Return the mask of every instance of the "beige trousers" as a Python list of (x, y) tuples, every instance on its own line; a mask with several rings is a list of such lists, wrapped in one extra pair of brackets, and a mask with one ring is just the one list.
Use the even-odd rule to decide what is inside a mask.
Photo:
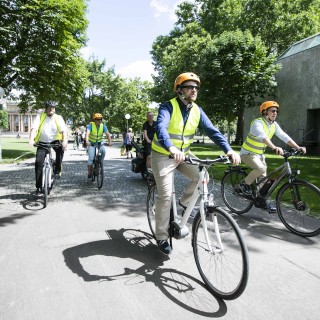
[(245, 154), (241, 155), (241, 161), (244, 163), (253, 170), (251, 171), (245, 179), (245, 182), (249, 185), (251, 185), (257, 178), (261, 178), (266, 176), (267, 167), (264, 155), (248, 154)]
[[(153, 151), (151, 153), (151, 166), (156, 182), (158, 193), (158, 197), (156, 201), (155, 214), (155, 220), (156, 224), (155, 228), (156, 240), (165, 240), (169, 238), (168, 231), (170, 216), (170, 211), (174, 172), (175, 169), (188, 178), (190, 181), (189, 185), (185, 189), (180, 199), (180, 200), (183, 205), (188, 205), (191, 197), (197, 185), (199, 178), (199, 171), (197, 166), (194, 166), (183, 163), (178, 164), (176, 163), (166, 155)], [(189, 154), (194, 157), (192, 153)]]

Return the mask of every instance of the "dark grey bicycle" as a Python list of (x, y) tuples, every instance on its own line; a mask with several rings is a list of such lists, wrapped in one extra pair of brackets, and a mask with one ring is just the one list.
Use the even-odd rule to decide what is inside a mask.
[(302, 154), (298, 148), (283, 152), (284, 163), (266, 176), (252, 185), (252, 194), (248, 195), (244, 194), (239, 186), (241, 181), (247, 176), (246, 167), (240, 166), (229, 167), (226, 171), (221, 183), (221, 191), (224, 202), (231, 211), (239, 215), (247, 212), (254, 206), (258, 208), (266, 209), (267, 201), (276, 189), (276, 206), (278, 215), (285, 227), (293, 233), (305, 237), (310, 237), (320, 235), (320, 189), (316, 186), (307, 181), (296, 179), (301, 170), (291, 168), (289, 158)]

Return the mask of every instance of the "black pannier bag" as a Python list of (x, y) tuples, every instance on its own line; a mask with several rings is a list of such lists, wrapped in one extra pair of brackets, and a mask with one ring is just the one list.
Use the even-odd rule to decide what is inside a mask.
[(131, 164), (131, 168), (132, 172), (136, 173), (140, 173), (142, 171), (143, 165), (144, 160), (140, 158), (134, 158), (133, 160), (132, 158)]

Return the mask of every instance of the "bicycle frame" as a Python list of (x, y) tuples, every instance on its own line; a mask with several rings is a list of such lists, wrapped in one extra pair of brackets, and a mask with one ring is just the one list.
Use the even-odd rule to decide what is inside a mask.
[[(205, 208), (208, 205), (214, 205), (213, 200), (213, 195), (208, 192), (209, 174), (204, 165), (199, 164), (199, 180), (188, 205), (181, 220), (177, 213), (176, 198), (174, 184), (174, 173), (173, 177), (172, 204), (174, 229), (179, 229), (174, 231), (179, 231), (179, 235), (178, 239), (186, 237), (189, 233), (189, 229), (186, 225), (189, 218), (191, 214), (192, 210), (195, 206), (200, 197), (199, 209), (202, 221), (204, 228), (203, 227), (204, 235), (206, 240), (208, 252), (212, 253), (217, 252), (212, 250), (210, 244), (206, 221), (205, 216), (206, 215)], [(218, 251), (223, 251), (223, 247), (221, 239), (216, 215), (214, 215), (214, 222), (215, 230), (219, 244), (219, 248)]]
[(45, 175), (45, 171), (48, 167), (49, 171), (49, 177), (51, 177), (51, 179), (49, 179), (48, 186), (50, 188), (52, 187), (54, 179), (52, 174), (53, 168), (52, 163), (53, 165), (52, 151), (50, 147), (47, 148), (48, 152), (45, 157), (43, 165), (42, 183), (42, 186), (44, 189), (45, 185), (45, 181), (46, 177)]
[(254, 196), (256, 197), (260, 195), (260, 191), (258, 191), (257, 187), (262, 185), (271, 177), (279, 173), (267, 192), (262, 196), (267, 199), (268, 199), (274, 191), (276, 188), (283, 180), (286, 176), (289, 176), (289, 182), (293, 181), (290, 178), (292, 175), (292, 171), (288, 158), (285, 158), (285, 163), (284, 163), (265, 176), (265, 177), (255, 183), (256, 188), (254, 191)]
[[(95, 144), (95, 149), (93, 161), (93, 165), (95, 168), (96, 162), (96, 161), (100, 161), (101, 156), (100, 149), (102, 145), (100, 144), (96, 145)], [(94, 175), (94, 172), (93, 173)]]

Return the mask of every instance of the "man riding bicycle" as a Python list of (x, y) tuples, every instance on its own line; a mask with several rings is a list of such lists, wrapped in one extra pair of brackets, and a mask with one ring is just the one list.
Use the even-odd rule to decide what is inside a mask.
[[(53, 147), (56, 154), (55, 178), (59, 179), (61, 175), (62, 159), (68, 143), (67, 127), (63, 119), (60, 115), (55, 114), (57, 103), (54, 101), (45, 101), (45, 110), (46, 111), (36, 117), (32, 125), (29, 137), (29, 143), (32, 147), (37, 142), (47, 143), (55, 145), (60, 143), (60, 147)], [(42, 184), (42, 168), (45, 157), (48, 152), (46, 148), (39, 146), (36, 153), (35, 169), (37, 194), (41, 192)]]
[[(275, 135), (281, 140), (293, 148), (300, 149), (305, 155), (306, 151), (306, 147), (301, 147), (289, 136), (284, 132), (276, 121), (275, 121), (279, 112), (279, 104), (274, 101), (266, 101), (260, 105), (260, 111), (261, 117), (256, 119), (251, 122), (250, 130), (246, 139), (243, 144), (240, 152), (241, 160), (244, 163), (252, 169), (253, 169), (248, 175), (240, 184), (241, 191), (248, 196), (252, 193), (251, 186), (255, 180), (266, 176), (267, 166), (264, 153), (267, 146), (271, 148), (277, 155), (283, 155), (283, 149), (274, 145), (271, 141), (272, 137)], [(266, 208), (271, 213), (275, 213), (276, 209), (269, 204)]]
[(99, 113), (95, 113), (93, 116), (94, 121), (90, 123), (87, 127), (86, 133), (86, 137), (85, 139), (88, 150), (88, 179), (92, 179), (92, 169), (93, 161), (95, 154), (95, 147), (100, 146), (101, 157), (103, 161), (105, 157), (105, 150), (103, 140), (103, 134), (105, 134), (109, 142), (109, 146), (111, 146), (111, 136), (108, 130), (107, 126), (102, 123), (103, 116)]
[[(227, 155), (231, 157), (234, 164), (239, 164), (240, 160), (240, 156), (232, 150), (226, 139), (212, 123), (202, 109), (193, 102), (196, 100), (200, 84), (200, 79), (196, 74), (189, 72), (178, 75), (174, 83), (174, 91), (178, 96), (160, 105), (158, 114), (156, 132), (152, 142), (151, 165), (156, 182), (158, 193), (155, 209), (155, 216), (156, 224), (155, 231), (158, 248), (163, 254), (170, 254), (172, 249), (167, 240), (169, 236), (168, 231), (170, 216), (171, 197), (173, 185), (173, 174), (175, 169), (191, 180), (178, 202), (182, 208), (186, 208), (197, 184), (199, 179), (199, 172), (197, 166), (191, 166), (183, 162), (187, 153), (193, 156), (190, 151), (190, 147), (197, 128), (200, 127)], [(170, 154), (173, 159), (168, 158)]]

